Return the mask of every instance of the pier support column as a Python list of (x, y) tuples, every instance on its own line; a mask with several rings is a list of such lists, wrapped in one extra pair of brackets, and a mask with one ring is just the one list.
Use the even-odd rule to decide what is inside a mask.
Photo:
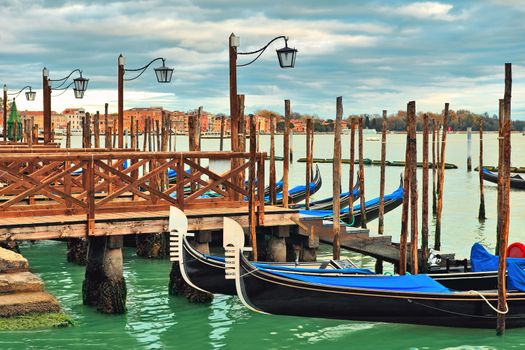
[(126, 312), (126, 300), (127, 292), (126, 285), (123, 275), (123, 264), (122, 249), (123, 241), (122, 236), (114, 236), (112, 237), (92, 237), (88, 238), (88, 246), (87, 263), (85, 277), (83, 284), (83, 302), (85, 305), (96, 306), (99, 311), (103, 313), (116, 314), (121, 314)]
[(87, 240), (83, 238), (68, 238), (67, 241), (67, 261), (73, 263), (83, 266), (86, 266), (87, 262), (87, 251), (88, 247)]
[[(202, 292), (188, 285), (184, 280), (181, 274), (178, 262), (173, 262), (170, 274), (170, 279), (168, 287), (169, 293), (172, 295), (178, 295), (186, 297), (190, 303), (210, 303), (213, 299), (213, 294)], [(210, 253), (209, 247), (212, 237), (211, 231), (201, 231), (195, 234), (195, 239), (191, 243), (194, 248), (201, 253), (208, 254)]]
[(274, 262), (287, 262), (287, 253), (286, 238), (290, 237), (290, 226), (279, 226), (272, 229), (272, 234), (266, 243), (266, 255), (267, 261)]
[(164, 233), (157, 233), (155, 234), (138, 234), (136, 237), (136, 248), (137, 256), (141, 257), (150, 258), (163, 258), (167, 256), (167, 235)]

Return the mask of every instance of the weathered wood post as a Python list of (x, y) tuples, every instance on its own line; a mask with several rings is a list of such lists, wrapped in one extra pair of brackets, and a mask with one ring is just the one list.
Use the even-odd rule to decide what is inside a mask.
[(270, 167), (269, 174), (270, 204), (273, 205), (276, 203), (276, 177), (275, 154), (275, 118), (273, 114), (271, 114), (269, 119), (270, 121)]
[(499, 117), (498, 140), (499, 154), (498, 159), (498, 182), (497, 211), (497, 226), (496, 249), (496, 255), (499, 250), (501, 235), (500, 236), (501, 228), (502, 216), (502, 212), (503, 202), (502, 204), (503, 197), (500, 193), (504, 186), (504, 179), (499, 176), (500, 172), (504, 171), (503, 167), (504, 149), (503, 139), (504, 119), (504, 113), (505, 103), (504, 99), (499, 99)]
[(384, 234), (384, 202), (385, 180), (385, 172), (386, 150), (386, 140), (387, 118), (387, 111), (383, 109), (382, 126), (381, 149), (381, 155), (380, 178), (380, 200), (379, 204), (378, 225), (378, 234)]
[(398, 270), (399, 274), (402, 275), (406, 274), (407, 270), (407, 253), (408, 231), (408, 219), (410, 195), (410, 166), (411, 162), (410, 141), (410, 136), (408, 130), (409, 126), (408, 117), (411, 101), (407, 105), (407, 135), (406, 140), (405, 163), (403, 182), (403, 194), (402, 215), (401, 222), (400, 245), (400, 258)]
[(224, 150), (224, 135), (225, 121), (225, 117), (226, 116), (222, 115), (220, 117), (220, 144), (219, 148), (221, 152), (222, 151)]
[(469, 127), (467, 129), (467, 172), (473, 171), (472, 170), (472, 159), (471, 155), (472, 143), (472, 129), (473, 128)]
[(436, 190), (437, 192), (437, 175), (436, 177), (437, 171), (436, 146), (437, 123), (435, 119), (436, 118), (432, 118), (432, 182), (433, 180), (432, 187), (432, 212), (434, 216), (436, 213), (437, 195)]
[(360, 200), (361, 224), (361, 228), (366, 228), (367, 226), (366, 210), (365, 197), (364, 172), (364, 167), (363, 144), (363, 126), (364, 120), (360, 117), (358, 126), (359, 128), (359, 138), (358, 142), (359, 146), (359, 182)]
[(107, 149), (111, 148), (111, 134), (108, 119), (108, 105), (106, 102), (105, 106), (104, 123), (105, 143), (105, 148)]
[(66, 147), (67, 149), (71, 148), (71, 121), (68, 121), (66, 127)]
[(410, 171), (410, 211), (411, 233), (411, 238), (410, 253), (411, 257), (410, 262), (412, 274), (418, 274), (418, 203), (417, 172), (417, 155), (416, 132), (416, 108), (415, 101), (411, 101), (408, 106), (408, 126), (410, 159), (410, 163), (409, 167)]
[[(499, 262), (498, 265), (498, 298), (497, 335), (503, 335), (505, 331), (505, 314), (508, 307), (506, 299), (506, 253), (508, 240), (510, 217), (510, 172), (511, 150), (511, 100), (512, 78), (512, 68), (510, 63), (505, 63), (505, 83), (503, 112), (502, 129), (502, 136), (501, 145), (503, 146), (501, 163), (502, 167), (498, 169), (498, 197), (501, 196), (501, 206), (499, 210), (501, 214), (501, 223), (499, 227), (499, 231), (500, 243), (498, 249)], [(500, 178), (503, 185), (500, 187)]]
[(96, 111), (96, 114), (94, 115), (93, 126), (94, 138), (94, 142), (95, 148), (100, 148), (100, 137), (99, 122), (99, 118), (100, 116), (99, 111)]
[(131, 116), (131, 140), (130, 145), (132, 149), (137, 149), (138, 147), (137, 143), (138, 139), (136, 134), (135, 123), (135, 116)]
[(479, 124), (479, 164), (478, 171), (480, 186), (480, 204), (479, 208), (478, 219), (481, 221), (486, 219), (485, 206), (484, 196), (483, 163), (483, 124), (484, 122), (483, 117), (480, 117)]
[(283, 148), (283, 180), (282, 203), (283, 207), (288, 208), (288, 194), (289, 184), (288, 184), (290, 157), (289, 149), (290, 145), (290, 141), (289, 137), (290, 133), (290, 114), (291, 116), (290, 100), (285, 100), (285, 118)]
[(429, 179), (429, 163), (428, 159), (429, 141), (429, 119), (427, 114), (423, 114), (423, 154), (422, 175), (423, 179), (422, 184), (422, 217), (421, 240), (422, 240), (421, 247), (421, 264), (423, 272), (428, 272), (428, 257), (429, 253), (428, 248), (428, 201)]
[(353, 118), (350, 119), (351, 124), (350, 141), (349, 169), (349, 193), (350, 191), (349, 198), (349, 223), (353, 223), (354, 218), (353, 217), (353, 207), (354, 197), (353, 193), (354, 183), (355, 149), (355, 136), (356, 120)]
[(334, 125), (334, 144), (333, 167), (333, 245), (333, 259), (338, 260), (340, 259), (340, 203), (341, 178), (341, 124), (343, 109), (342, 97), (340, 95), (336, 100), (336, 119)]
[(312, 167), (311, 142), (312, 120), (309, 116), (306, 121), (306, 176), (305, 183), (306, 187), (305, 206), (306, 210), (310, 210), (310, 186), (312, 175), (311, 173)]
[(445, 103), (445, 106), (443, 120), (442, 143), (441, 148), (441, 155), (439, 160), (440, 166), (438, 172), (439, 176), (438, 181), (438, 191), (437, 212), (435, 234), (435, 239), (434, 250), (441, 250), (441, 222), (442, 216), (443, 198), (444, 182), (445, 164), (445, 160), (446, 140), (448, 124), (449, 114), (449, 103)]
[(290, 134), (289, 132), (290, 140), (289, 146), (290, 154), (290, 162), (294, 163), (293, 162), (293, 152), (294, 154), (293, 147), (293, 143), (294, 129), (292, 128), (290, 128)]
[(252, 114), (249, 115), (250, 129), (250, 156), (249, 179), (249, 216), (250, 244), (252, 248), (252, 257), (255, 262), (258, 258), (257, 251), (256, 226), (256, 216), (255, 209), (256, 205), (255, 190), (255, 185), (256, 151), (257, 147), (256, 142), (256, 123), (255, 116)]

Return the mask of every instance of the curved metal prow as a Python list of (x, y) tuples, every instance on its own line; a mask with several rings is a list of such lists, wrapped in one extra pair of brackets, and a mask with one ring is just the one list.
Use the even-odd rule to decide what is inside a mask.
[(170, 235), (170, 261), (175, 262), (179, 261), (180, 259), (182, 241), (185, 235), (187, 235), (188, 225), (188, 221), (186, 216), (183, 211), (177, 208), (172, 206), (170, 208), (169, 223), (168, 228)]

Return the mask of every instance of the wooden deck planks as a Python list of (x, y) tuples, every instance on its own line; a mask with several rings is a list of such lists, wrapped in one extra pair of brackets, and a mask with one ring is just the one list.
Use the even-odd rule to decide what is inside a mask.
[[(0, 218), (0, 241), (9, 239), (20, 240), (37, 240), (76, 237), (84, 237), (86, 230), (86, 215), (57, 215), (55, 216), (40, 216), (13, 218)], [(114, 235), (155, 233), (167, 231), (169, 211), (145, 211), (114, 213), (97, 213), (95, 225), (95, 235)], [(237, 221), (244, 227), (248, 227), (248, 207), (244, 206), (236, 208), (202, 208), (184, 210), (188, 217), (190, 230), (221, 230), (223, 217), (229, 217)], [(265, 226), (279, 226), (294, 225), (292, 218), (298, 217), (298, 211), (268, 205), (265, 209)]]

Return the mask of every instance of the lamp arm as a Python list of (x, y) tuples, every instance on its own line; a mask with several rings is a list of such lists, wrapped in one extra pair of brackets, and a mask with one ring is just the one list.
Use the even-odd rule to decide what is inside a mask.
[(258, 54), (254, 59), (247, 63), (237, 65), (237, 67), (240, 67), (247, 66), (255, 62), (270, 45), (275, 41), (279, 39), (284, 39), (286, 43), (288, 39), (286, 36), (278, 36), (269, 41), (266, 45), (259, 49), (254, 51), (248, 52), (239, 52), (236, 54), (241, 55), (249, 55), (258, 53)]
[(13, 96), (14, 95), (13, 99), (14, 98), (17, 98), (21, 93), (23, 91), (28, 88), (29, 88), (30, 92), (31, 90), (31, 86), (27, 85), (29, 86), (26, 86), (21, 89), (17, 92), (12, 93), (8, 93), (9, 96)]
[[(71, 82), (68, 86), (64, 87), (51, 88), (50, 87), (51, 91), (57, 90), (61, 90), (64, 91), (64, 92), (74, 84), (74, 82)], [(60, 96), (63, 92), (59, 95), (56, 96)]]
[(54, 89), (59, 88), (64, 85), (71, 76), (73, 73), (78, 72), (82, 77), (82, 72), (80, 69), (76, 69), (72, 71), (66, 77), (59, 79), (48, 79), (48, 81), (53, 82), (59, 82), (61, 81), (62, 83), (58, 85), (58, 86)]
[(165, 58), (161, 57), (157, 57), (144, 66), (140, 68), (134, 69), (124, 69), (124, 72), (140, 72), (139, 74), (132, 78), (124, 79), (126, 81), (130, 81), (134, 80), (138, 78), (146, 71), (149, 66), (155, 62), (159, 60), (162, 60), (164, 66), (165, 62)]

